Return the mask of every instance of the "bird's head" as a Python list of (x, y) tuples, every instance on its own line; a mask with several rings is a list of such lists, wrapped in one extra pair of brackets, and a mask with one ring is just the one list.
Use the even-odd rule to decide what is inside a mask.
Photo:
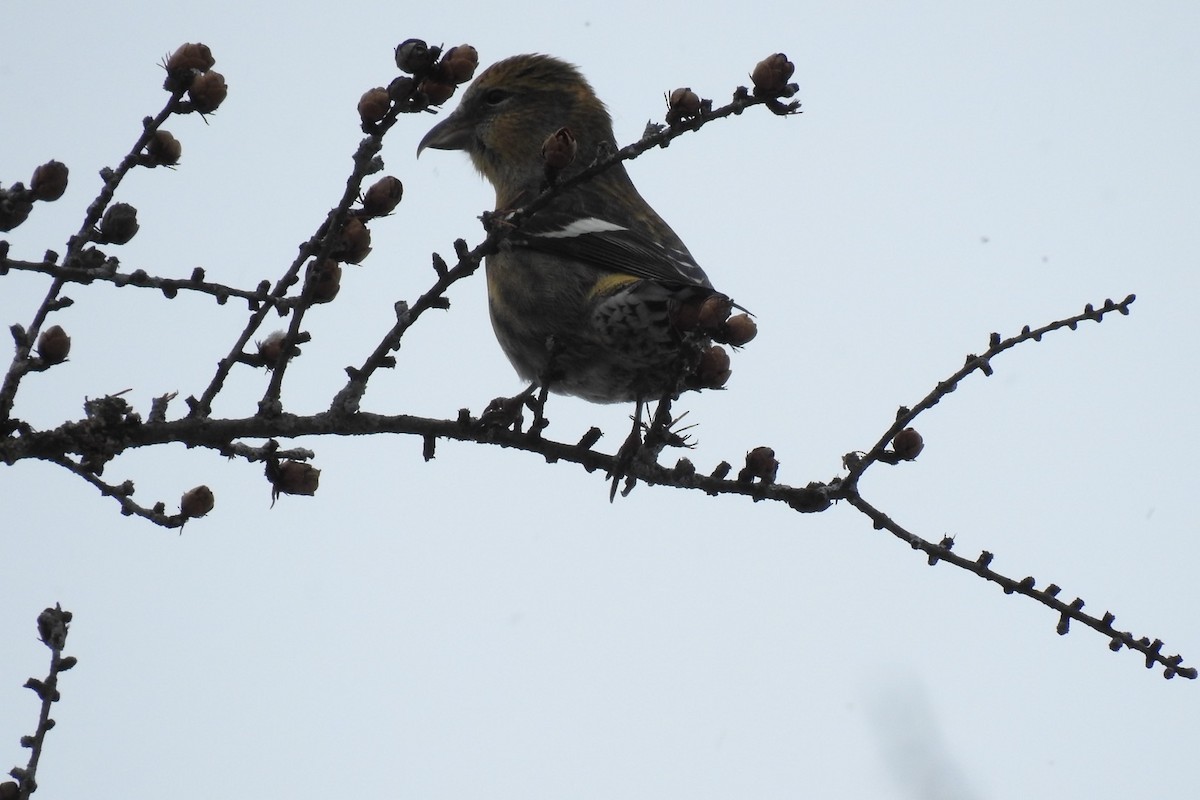
[(546, 171), (541, 150), (545, 140), (561, 128), (568, 128), (578, 143), (577, 157), (565, 174), (590, 164), (602, 148), (616, 149), (610, 115), (578, 69), (567, 62), (545, 55), (520, 55), (497, 62), (479, 75), (467, 89), (458, 108), (428, 132), (418, 146), (418, 156), (425, 148), (467, 151), (477, 169), (496, 188), (498, 208), (509, 208), (528, 201), (544, 187)]

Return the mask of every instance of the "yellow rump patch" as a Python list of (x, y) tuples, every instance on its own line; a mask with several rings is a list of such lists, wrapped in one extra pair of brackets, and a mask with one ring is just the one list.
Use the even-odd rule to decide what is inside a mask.
[(626, 274), (616, 273), (603, 277), (597, 281), (589, 293), (589, 297), (594, 297), (600, 295), (605, 295), (613, 293), (624, 286), (640, 280), (638, 277)]

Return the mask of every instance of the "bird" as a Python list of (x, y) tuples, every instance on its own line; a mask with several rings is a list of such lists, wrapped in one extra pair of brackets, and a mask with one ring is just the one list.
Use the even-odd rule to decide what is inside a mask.
[[(726, 320), (735, 303), (717, 290), (676, 233), (641, 196), (621, 162), (578, 184), (569, 186), (517, 224), (484, 261), (490, 317), (497, 340), (521, 378), (555, 393), (577, 396), (596, 403), (637, 402), (639, 418), (643, 402), (674, 398), (689, 388), (717, 388), (729, 377), (728, 357), (713, 338), (729, 342)], [(540, 195), (553, 181), (564, 182), (617, 149), (610, 113), (577, 67), (557, 57), (529, 53), (500, 60), (478, 75), (466, 90), (457, 108), (425, 134), (418, 146), (418, 157), (425, 149), (466, 151), (476, 169), (495, 188), (495, 219), (502, 220)], [(546, 149), (555, 141), (568, 146), (566, 163), (552, 164)]]

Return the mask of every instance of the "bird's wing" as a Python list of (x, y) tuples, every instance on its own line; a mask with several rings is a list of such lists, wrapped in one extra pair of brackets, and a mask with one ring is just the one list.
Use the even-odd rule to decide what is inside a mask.
[(595, 217), (577, 217), (548, 210), (533, 215), (510, 239), (512, 244), (584, 262), (606, 272), (625, 274), (673, 285), (687, 285), (712, 288), (708, 278), (686, 249), (672, 233), (670, 242), (660, 241), (641, 231), (629, 228)]

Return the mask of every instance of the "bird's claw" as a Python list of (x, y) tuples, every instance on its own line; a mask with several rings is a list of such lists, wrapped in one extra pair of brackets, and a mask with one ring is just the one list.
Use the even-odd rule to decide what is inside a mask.
[(499, 397), (492, 400), (481, 414), (476, 424), (481, 430), (494, 430), (511, 429), (517, 433), (521, 432), (524, 420), (523, 410), (527, 407), (535, 412), (535, 422), (530, 432), (539, 432), (545, 423), (542, 413), (545, 397), (544, 391), (539, 402), (533, 401), (533, 396), (538, 387), (535, 383), (530, 386), (514, 397)]

